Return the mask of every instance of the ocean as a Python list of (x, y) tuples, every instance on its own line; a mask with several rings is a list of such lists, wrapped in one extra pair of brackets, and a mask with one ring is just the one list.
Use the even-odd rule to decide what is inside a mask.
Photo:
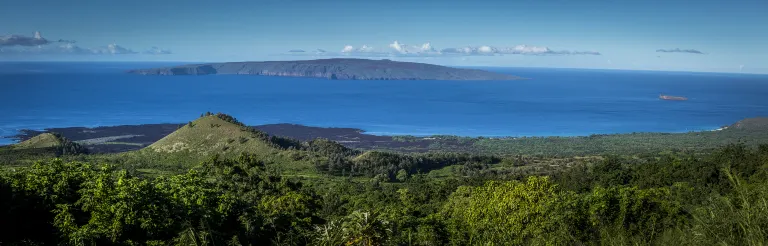
[[(309, 78), (270, 77), (234, 75), (191, 76), (143, 76), (124, 73), (130, 69), (177, 65), (172, 63), (64, 62), (0, 62), (0, 136), (15, 135), (21, 129), (41, 129), (55, 127), (128, 125), (154, 123), (187, 123), (207, 111), (231, 114), (246, 124), (293, 123), (312, 126), (360, 128), (372, 134), (385, 135), (534, 136), (571, 136), (597, 134), (641, 132), (679, 132), (712, 130), (748, 117), (768, 116), (768, 75), (534, 68), (482, 68), (489, 70), (530, 78), (516, 81), (339, 81)], [(666, 101), (657, 99), (660, 93), (688, 97), (689, 101)], [(8, 138), (0, 143), (11, 143)]]

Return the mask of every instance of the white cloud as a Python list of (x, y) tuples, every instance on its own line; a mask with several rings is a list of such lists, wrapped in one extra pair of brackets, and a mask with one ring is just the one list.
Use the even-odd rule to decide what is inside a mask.
[(366, 45), (363, 45), (363, 46), (357, 49), (356, 51), (359, 52), (373, 52), (374, 50), (374, 48)]
[(493, 47), (487, 46), (481, 46), (477, 48), (477, 53), (484, 54), (494, 54), (499, 52), (499, 50)]
[(401, 43), (395, 40), (392, 44), (389, 44), (389, 47), (393, 49), (395, 53), (399, 53), (405, 55), (416, 55), (420, 54), (425, 55), (434, 55), (439, 52), (432, 46), (430, 42), (425, 43), (420, 46), (412, 46)]
[(504, 53), (515, 54), (541, 54), (553, 52), (547, 47), (534, 46), (522, 45), (517, 45), (512, 48), (508, 48), (503, 50), (502, 52)]
[(489, 46), (481, 46), (477, 47), (465, 46), (467, 47), (453, 48), (446, 48), (440, 51), (445, 54), (462, 55), (493, 55), (499, 53), (499, 49)]
[(452, 54), (471, 54), (473, 53), (475, 49), (471, 47), (467, 46), (469, 47), (453, 48), (446, 48), (441, 50), (441, 53)]
[(132, 50), (118, 45), (114, 43), (110, 44), (105, 47), (101, 47), (94, 49), (92, 49), (93, 53), (98, 54), (109, 54), (113, 55), (118, 54), (134, 54), (138, 53)]
[[(71, 43), (55, 46), (49, 49), (49, 51), (62, 53), (79, 54), (89, 54), (93, 53), (93, 51), (89, 49), (82, 48), (78, 46)], [(40, 48), (42, 47), (37, 47)]]
[[(386, 56), (403, 56), (407, 57), (418, 56), (430, 57), (431, 56), (483, 56), (506, 55), (602, 55), (598, 52), (594, 51), (581, 51), (553, 50), (547, 47), (542, 46), (520, 45), (500, 48), (486, 45), (474, 47), (470, 46), (455, 48), (445, 48), (439, 51), (429, 42), (425, 43), (420, 46), (411, 46), (395, 40), (387, 46), (391, 49), (385, 51), (377, 50), (369, 46), (365, 45), (357, 49), (350, 45), (346, 45), (341, 51), (341, 54), (345, 55), (377, 57)], [(332, 53), (322, 53), (325, 55), (339, 55)]]
[(349, 53), (354, 51), (354, 47), (350, 45), (346, 45), (341, 51), (343, 53)]
[(406, 45), (400, 43), (396, 40), (391, 44), (389, 44), (389, 48), (390, 47), (396, 51), (404, 54), (409, 53), (409, 52)]
[(41, 36), (40, 32), (35, 32), (33, 37), (30, 37), (22, 35), (18, 35), (0, 36), (0, 46), (36, 46), (49, 44), (50, 42)]
[[(5, 48), (0, 49), (0, 54), (8, 54), (47, 55), (114, 55), (137, 54), (140, 53), (116, 44), (112, 44), (97, 48), (83, 48), (78, 46), (73, 43), (61, 43), (57, 44), (41, 45), (30, 47), (21, 46)], [(146, 54), (158, 55), (171, 54), (171, 51), (157, 47), (153, 47), (141, 53)]]
[[(40, 32), (35, 32), (32, 37), (21, 35), (0, 36), (0, 54), (49, 54), (54, 55), (59, 54), (70, 55), (74, 54), (83, 55), (89, 54), (92, 55), (96, 54), (107, 55), (130, 54), (136, 54), (140, 53), (113, 43), (104, 47), (94, 48), (82, 48), (75, 45), (75, 41), (60, 39), (57, 41), (50, 41), (44, 38)], [(148, 54), (171, 54), (169, 50), (153, 47), (141, 53)]]
[(326, 53), (323, 49), (323, 52), (316, 52), (316, 54), (327, 55), (337, 55), (341, 54), (347, 56), (389, 56), (389, 53), (378, 51), (373, 47), (366, 45), (360, 46), (362, 47), (356, 48), (351, 45), (347, 45), (342, 48), (339, 54), (334, 53)]
[(172, 52), (170, 50), (158, 48), (159, 47), (153, 47), (143, 52), (143, 54), (159, 55), (168, 54), (172, 54)]
[(82, 48), (70, 43), (65, 44), (55, 45), (41, 45), (30, 47), (20, 47), (8, 48), (0, 49), (0, 54), (92, 54), (92, 50)]
[(437, 50), (433, 47), (432, 47), (430, 42), (427, 42), (421, 46), (421, 51), (424, 52), (437, 52)]
[(490, 46), (486, 46), (472, 47), (470, 46), (458, 48), (446, 48), (440, 51), (445, 54), (464, 55), (494, 55), (498, 54), (503, 55), (507, 54), (534, 55), (600, 55), (600, 52), (588, 51), (566, 51), (568, 50), (558, 51), (552, 50), (548, 47), (538, 46), (518, 45), (513, 47), (498, 48)]

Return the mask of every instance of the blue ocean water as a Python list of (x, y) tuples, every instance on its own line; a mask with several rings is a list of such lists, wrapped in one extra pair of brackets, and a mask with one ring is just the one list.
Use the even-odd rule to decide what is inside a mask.
[[(182, 123), (192, 120), (207, 111), (228, 113), (247, 124), (292, 123), (314, 126), (359, 128), (374, 134), (393, 135), (422, 135), (445, 134), (468, 136), (568, 136), (601, 133), (653, 132), (679, 132), (715, 129), (748, 117), (768, 116), (768, 75), (600, 70), (526, 68), (485, 68), (532, 79), (515, 81), (339, 81), (305, 78), (269, 77), (226, 75), (202, 76), (142, 76), (124, 73), (129, 69), (176, 65), (165, 63), (107, 63), (23, 62), (19, 63), (0, 63), (0, 135), (12, 135), (21, 129), (40, 129), (53, 127), (121, 125), (155, 123)], [(689, 101), (665, 101), (657, 99), (660, 93), (689, 97)]]

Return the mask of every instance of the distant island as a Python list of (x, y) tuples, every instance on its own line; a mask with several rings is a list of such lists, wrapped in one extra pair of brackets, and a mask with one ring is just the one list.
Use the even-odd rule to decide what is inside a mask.
[(663, 100), (680, 101), (687, 101), (688, 99), (689, 98), (678, 96), (672, 96), (660, 94), (659, 99)]
[(335, 80), (513, 80), (522, 79), (521, 77), (475, 69), (456, 68), (422, 63), (392, 61), (387, 59), (379, 60), (341, 58), (312, 60), (292, 61), (235, 62), (199, 64), (160, 68), (130, 70), (129, 73), (145, 75), (201, 75), (224, 74), (273, 76), (325, 78)]

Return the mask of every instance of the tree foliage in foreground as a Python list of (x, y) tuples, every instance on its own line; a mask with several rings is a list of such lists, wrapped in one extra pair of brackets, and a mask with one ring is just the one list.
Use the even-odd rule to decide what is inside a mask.
[[(346, 179), (324, 180), (290, 180), (270, 170), (258, 156), (244, 154), (234, 159), (224, 159), (214, 156), (182, 174), (145, 178), (111, 166), (58, 160), (39, 161), (30, 166), (3, 170), (0, 174), (0, 226), (5, 229), (0, 235), (0, 242), (9, 245), (390, 245), (765, 245), (768, 241), (768, 177), (768, 146), (756, 150), (737, 145), (724, 148), (703, 157), (683, 156), (659, 156), (650, 161), (636, 163), (630, 159), (607, 157), (598, 163), (566, 169), (550, 177), (534, 175), (516, 180), (494, 180), (478, 177), (451, 179), (433, 179), (418, 173), (398, 172), (400, 183), (357, 181)], [(318, 143), (316, 151), (334, 153), (334, 146)], [(395, 158), (391, 162), (399, 170), (408, 167)], [(371, 157), (386, 160), (385, 156)]]

